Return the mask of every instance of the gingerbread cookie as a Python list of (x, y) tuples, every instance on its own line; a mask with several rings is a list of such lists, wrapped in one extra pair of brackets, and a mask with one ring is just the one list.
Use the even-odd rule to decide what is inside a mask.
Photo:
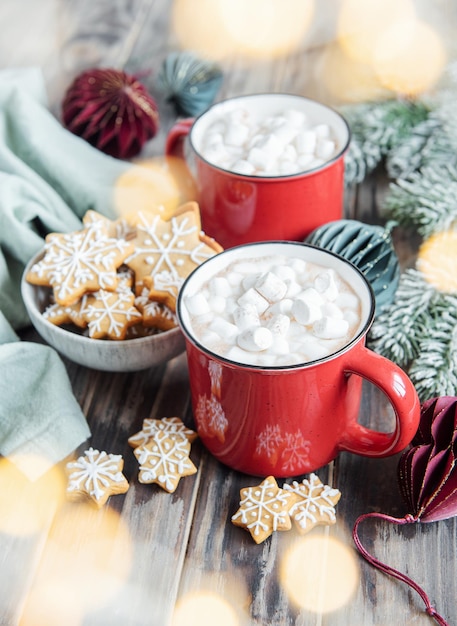
[(110, 237), (120, 239), (129, 239), (136, 235), (136, 227), (123, 218), (120, 218), (116, 220), (111, 220), (108, 218), (93, 210), (89, 210), (85, 214), (82, 221), (86, 229), (93, 229), (102, 235), (106, 234)]
[(198, 204), (194, 202), (189, 202), (179, 208), (169, 220), (164, 220), (158, 215), (138, 214), (137, 236), (132, 240), (135, 245), (135, 251), (126, 260), (126, 264), (134, 271), (138, 295), (146, 285), (150, 289), (151, 299), (163, 302), (174, 312), (176, 305), (176, 298), (180, 287), (191, 271), (205, 260), (222, 250), (221, 246), (212, 239), (206, 236), (201, 230), (200, 214)]
[(96, 450), (91, 447), (75, 461), (67, 463), (66, 470), (68, 478), (67, 495), (70, 500), (90, 499), (99, 507), (103, 507), (110, 495), (123, 494), (128, 490), (129, 484), (122, 472), (124, 463), (121, 455), (108, 454), (103, 451)]
[(122, 289), (112, 292), (101, 290), (89, 295), (84, 296), (83, 303), (81, 307), (81, 317), (88, 323), (89, 336), (96, 339), (107, 338), (114, 340), (123, 340), (126, 335), (128, 327), (132, 326), (142, 321), (142, 314), (134, 305), (135, 297), (132, 291)]
[(135, 298), (135, 307), (142, 313), (144, 326), (155, 327), (161, 330), (169, 330), (176, 327), (178, 324), (176, 314), (168, 307), (164, 304), (150, 299), (149, 294), (149, 289), (145, 288), (142, 291), (141, 295)]
[(341, 494), (339, 490), (323, 484), (313, 472), (308, 479), (305, 479), (300, 483), (293, 481), (291, 485), (284, 483), (284, 489), (289, 492), (294, 494), (298, 499), (290, 510), (290, 515), (294, 522), (296, 527), (301, 534), (308, 533), (315, 525), (330, 525), (336, 522), (335, 506), (339, 501)]
[(147, 418), (143, 420), (142, 428), (143, 429), (131, 436), (128, 440), (129, 445), (133, 448), (135, 448), (149, 442), (157, 433), (162, 432), (166, 433), (168, 435), (180, 436), (192, 443), (198, 436), (196, 432), (186, 427), (185, 425), (179, 417), (166, 417), (161, 419), (157, 419)]
[(181, 477), (188, 476), (196, 473), (197, 469), (189, 457), (191, 445), (187, 438), (159, 431), (147, 443), (135, 448), (134, 453), (140, 465), (139, 482), (146, 484), (155, 483), (170, 493), (175, 491)]
[(297, 500), (297, 496), (293, 492), (280, 488), (273, 476), (268, 476), (260, 485), (241, 489), (240, 494), (240, 506), (238, 510), (232, 517), (232, 523), (247, 530), (257, 544), (261, 543), (275, 531), (289, 530), (292, 524), (289, 512), (291, 508)]
[(114, 292), (118, 283), (117, 269), (133, 251), (133, 245), (122, 239), (115, 239), (101, 234), (97, 229), (84, 229), (76, 232), (62, 234), (52, 233), (46, 237), (43, 258), (32, 266), (26, 277), (30, 283), (52, 287), (56, 303), (65, 306), (73, 304), (79, 300), (85, 293), (103, 289)]

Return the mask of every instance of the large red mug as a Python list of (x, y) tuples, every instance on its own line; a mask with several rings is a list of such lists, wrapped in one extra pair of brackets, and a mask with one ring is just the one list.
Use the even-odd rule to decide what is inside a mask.
[[(181, 288), (177, 306), (179, 324), (185, 336), (193, 411), (198, 432), (204, 445), (221, 462), (232, 468), (252, 475), (285, 477), (299, 475), (316, 470), (331, 461), (343, 450), (368, 457), (385, 457), (403, 450), (412, 440), (419, 423), (420, 405), (416, 391), (408, 376), (394, 363), (365, 347), (365, 338), (374, 318), (375, 304), (373, 292), (364, 275), (350, 262), (326, 250), (294, 242), (263, 242), (231, 248), (213, 257), (194, 270)], [(264, 367), (239, 363), (217, 354), (202, 345), (193, 332), (192, 319), (186, 304), (187, 298), (200, 292), (212, 277), (221, 275), (232, 261), (255, 259), (283, 254), (288, 258), (299, 258), (325, 268), (333, 268), (360, 298), (360, 320), (353, 336), (344, 347), (324, 358), (288, 366)], [(395, 425), (391, 433), (380, 432), (366, 427), (358, 422), (363, 378), (370, 381), (385, 393), (395, 411)]]
[[(188, 137), (193, 164), (191, 168), (196, 180), (203, 230), (226, 248), (245, 243), (275, 239), (301, 241), (318, 226), (342, 218), (344, 187), (344, 155), (349, 145), (350, 133), (347, 123), (339, 113), (320, 103), (297, 95), (272, 93), (242, 96), (225, 100), (214, 105), (196, 119), (188, 119), (178, 122), (169, 133), (166, 144), (166, 154), (184, 153), (182, 140)], [(336, 150), (333, 156), (318, 166), (295, 174), (270, 176), (241, 174), (215, 165), (205, 158), (203, 146), (205, 135), (216, 120), (224, 119), (234, 111), (239, 109), (247, 111), (253, 116), (277, 116), (287, 111), (298, 111), (305, 114), (311, 127), (322, 123), (331, 129), (336, 145)]]

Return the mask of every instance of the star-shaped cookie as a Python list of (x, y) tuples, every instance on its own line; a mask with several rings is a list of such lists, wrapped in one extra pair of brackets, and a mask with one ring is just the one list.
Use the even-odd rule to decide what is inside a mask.
[(32, 266), (27, 274), (27, 280), (32, 284), (48, 286), (52, 287), (56, 303), (63, 305), (71, 305), (78, 301), (84, 293), (105, 289), (109, 291), (115, 290), (118, 283), (117, 269), (133, 251), (133, 245), (122, 239), (111, 238), (96, 229), (83, 229), (70, 233), (51, 233), (46, 237), (43, 258)]
[(273, 476), (269, 476), (260, 485), (241, 489), (240, 494), (240, 506), (238, 510), (232, 517), (232, 523), (247, 530), (257, 544), (261, 543), (275, 531), (289, 530), (292, 525), (289, 511), (298, 498), (293, 492), (280, 488)]
[(197, 469), (189, 457), (191, 445), (187, 438), (180, 436), (170, 435), (165, 432), (157, 432), (150, 441), (134, 449), (134, 453), (140, 465), (139, 482), (147, 484), (155, 483), (170, 493), (175, 491), (181, 477), (188, 476), (196, 473)]
[(128, 490), (129, 484), (122, 472), (124, 463), (121, 455), (108, 454), (104, 451), (98, 451), (91, 447), (75, 461), (67, 463), (66, 470), (68, 478), (67, 495), (70, 500), (90, 499), (99, 507), (103, 507), (110, 495), (123, 494)]
[(133, 448), (138, 447), (150, 441), (157, 433), (162, 432), (170, 435), (181, 436), (186, 439), (191, 443), (199, 436), (197, 434), (194, 430), (188, 429), (179, 417), (166, 417), (159, 419), (147, 418), (143, 420), (142, 427), (143, 429), (131, 436), (128, 440), (129, 445)]
[(87, 322), (89, 331), (89, 337), (99, 339), (106, 337), (113, 340), (121, 340), (125, 339), (128, 328), (142, 321), (142, 314), (134, 305), (135, 296), (132, 292), (121, 288), (119, 291), (111, 292), (104, 290), (100, 290), (92, 294), (84, 296), (81, 308), (81, 317)]
[(296, 527), (301, 534), (308, 533), (315, 525), (330, 525), (336, 522), (335, 506), (339, 501), (341, 494), (339, 490), (323, 484), (313, 472), (309, 477), (309, 479), (305, 479), (300, 483), (293, 481), (291, 485), (284, 483), (284, 489), (296, 496), (297, 500), (290, 510), (290, 515), (294, 522)]
[(219, 244), (202, 233), (199, 208), (197, 202), (190, 202), (180, 206), (169, 220), (163, 220), (160, 215), (138, 213), (137, 236), (132, 240), (136, 249), (126, 260), (126, 264), (135, 272), (135, 282), (140, 290), (146, 285), (150, 290), (151, 299), (163, 302), (174, 311), (176, 307), (176, 298), (180, 287), (190, 272), (207, 259), (222, 250)]

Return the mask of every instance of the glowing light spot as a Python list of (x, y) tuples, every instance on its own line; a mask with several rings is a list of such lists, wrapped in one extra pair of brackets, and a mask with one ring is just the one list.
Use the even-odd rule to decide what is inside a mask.
[(382, 86), (371, 65), (356, 60), (348, 56), (338, 44), (326, 46), (316, 69), (316, 79), (319, 79), (333, 98), (340, 102), (348, 102), (353, 103), (386, 99), (393, 96), (391, 91)]
[[(57, 467), (53, 467), (38, 480), (31, 482), (19, 468), (6, 458), (1, 458), (0, 463), (0, 532), (8, 533), (12, 535), (22, 536), (34, 533), (44, 529), (48, 526), (55, 512), (64, 499), (66, 482), (65, 476)], [(29, 468), (40, 466), (44, 461), (36, 457), (28, 457), (21, 462), (26, 462)]]
[(452, 230), (434, 234), (422, 243), (418, 252), (417, 269), (422, 272), (426, 280), (438, 290), (447, 293), (457, 293), (457, 230)]
[(438, 34), (425, 23), (415, 19), (411, 19), (395, 23), (381, 33), (378, 37), (374, 48), (373, 67), (382, 85), (402, 95), (413, 96), (422, 93), (433, 86), (442, 74), (446, 61), (446, 52)]
[(49, 533), (32, 589), (25, 603), (24, 614), (30, 616), (30, 621), (21, 622), (22, 626), (33, 624), (54, 625), (54, 621), (33, 622), (33, 616), (37, 615), (50, 616), (54, 614), (60, 616), (60, 624), (77, 624), (76, 617), (103, 606), (118, 593), (128, 576), (132, 560), (132, 550), (130, 534), (125, 524), (114, 510), (107, 506), (99, 510), (90, 505), (70, 503), (63, 507), (56, 516)]
[(131, 214), (139, 211), (159, 213), (163, 219), (168, 219), (176, 208), (187, 201), (196, 200), (198, 195), (194, 181), (183, 159), (176, 157), (152, 157), (142, 161), (138, 161), (117, 179), (114, 190), (114, 199), (117, 212), (119, 216), (126, 217)]
[(360, 62), (370, 64), (372, 60), (373, 50), (380, 33), (384, 31), (397, 22), (412, 18), (415, 14), (413, 2), (409, 0), (344, 0), (338, 17), (337, 38), (342, 48), (350, 58)]
[(312, 534), (304, 537), (292, 545), (286, 553), (281, 563), (280, 580), (290, 600), (302, 609), (318, 613), (327, 613), (342, 607), (349, 601), (356, 589), (359, 579), (359, 571), (353, 553), (341, 541), (323, 534)]
[(236, 612), (232, 606), (220, 595), (211, 591), (201, 591), (190, 593), (184, 596), (177, 604), (174, 613), (171, 626), (214, 626), (215, 621), (220, 626), (239, 626), (240, 623)]
[(219, 60), (235, 55), (247, 59), (262, 59), (282, 56), (290, 53), (302, 44), (314, 13), (314, 0), (288, 0), (286, 11), (282, 0), (207, 0), (175, 0), (172, 17), (173, 29), (182, 48), (192, 50), (203, 57)]

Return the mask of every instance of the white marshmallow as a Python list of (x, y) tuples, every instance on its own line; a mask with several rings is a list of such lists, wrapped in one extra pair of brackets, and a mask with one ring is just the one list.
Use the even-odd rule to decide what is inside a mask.
[(273, 341), (273, 337), (271, 331), (265, 327), (259, 326), (260, 327), (249, 328), (243, 331), (238, 335), (237, 340), (238, 346), (245, 350), (255, 352), (265, 350), (269, 348)]
[(334, 156), (336, 149), (335, 143), (331, 140), (327, 139), (320, 139), (317, 144), (315, 152), (316, 156), (321, 159), (327, 160)]
[(291, 124), (286, 121), (278, 126), (274, 129), (274, 135), (282, 146), (286, 146), (292, 142), (297, 133), (297, 129)]
[(239, 332), (239, 330), (236, 325), (235, 325), (221, 317), (215, 317), (209, 325), (208, 329), (216, 333), (228, 343), (233, 343), (235, 342)]
[(322, 318), (313, 323), (313, 333), (318, 337), (324, 339), (333, 339), (345, 337), (349, 329), (349, 323), (344, 319), (337, 319), (327, 316), (323, 316)]
[(238, 159), (233, 165), (231, 169), (235, 172), (241, 174), (247, 175), (251, 175), (255, 173), (256, 169), (254, 165), (248, 161), (244, 159)]
[(272, 333), (274, 335), (280, 335), (285, 336), (289, 330), (290, 324), (290, 316), (282, 314), (277, 314), (272, 317), (267, 321), (266, 326)]
[(270, 155), (265, 152), (259, 147), (253, 147), (249, 152), (246, 160), (255, 168), (261, 170), (265, 171), (273, 166), (273, 161)]
[(191, 315), (196, 316), (200, 316), (210, 312), (210, 307), (208, 301), (202, 293), (197, 293), (193, 295), (188, 297), (187, 296), (185, 303), (188, 310)]
[(333, 303), (335, 302), (325, 302), (321, 308), (321, 310), (324, 316), (326, 315), (333, 318), (337, 319), (341, 319), (344, 317), (343, 312), (338, 306)]
[(235, 323), (239, 330), (242, 331), (256, 326), (260, 326), (260, 318), (257, 310), (254, 304), (246, 304), (243, 306), (239, 306), (234, 310), (233, 315)]
[(314, 160), (314, 158), (312, 154), (303, 154), (298, 157), (297, 162), (300, 167), (306, 170), (306, 169), (310, 168), (310, 166)]
[(297, 296), (302, 292), (302, 287), (296, 280), (286, 281), (287, 286), (286, 297), (286, 298), (290, 299), (294, 299)]
[(273, 316), (279, 314), (288, 314), (291, 312), (293, 301), (291, 298), (285, 298), (280, 301), (273, 304), (264, 312), (267, 317)]
[(317, 292), (323, 295), (327, 300), (334, 301), (339, 296), (339, 292), (335, 277), (335, 273), (333, 269), (328, 269), (328, 270), (318, 273), (313, 282), (315, 288)]
[(303, 260), (298, 258), (294, 258), (289, 261), (289, 266), (293, 269), (295, 273), (299, 276), (306, 273), (306, 261)]
[(309, 154), (313, 155), (316, 148), (317, 142), (317, 137), (315, 132), (311, 130), (305, 130), (299, 133), (298, 133), (295, 139), (295, 145), (297, 152), (301, 155), (305, 154)]
[(290, 124), (296, 128), (304, 127), (307, 121), (305, 113), (301, 111), (293, 109), (287, 109), (284, 114), (285, 118)]
[(208, 302), (209, 307), (214, 313), (221, 314), (225, 311), (226, 304), (226, 300), (223, 296), (213, 295), (209, 297)]
[(244, 290), (247, 290), (251, 288), (251, 287), (255, 287), (255, 285), (261, 274), (256, 273), (254, 274), (248, 274), (244, 276), (242, 280), (241, 285)]
[(356, 310), (359, 305), (359, 301), (356, 295), (352, 293), (348, 292), (341, 292), (336, 299), (335, 302), (340, 308), (345, 309), (351, 309)]
[(223, 277), (215, 276), (209, 282), (209, 290), (211, 294), (219, 296), (228, 297), (232, 295), (232, 288), (227, 278)]
[(256, 290), (254, 288), (250, 288), (239, 298), (237, 302), (241, 306), (248, 304), (254, 305), (258, 313), (261, 314), (266, 311), (269, 306), (269, 302)]
[(232, 271), (227, 274), (227, 281), (232, 288), (239, 288), (240, 285), (243, 278), (243, 274), (237, 271)]
[(275, 355), (284, 355), (290, 353), (290, 347), (289, 343), (286, 338), (280, 335), (273, 335), (273, 340), (272, 344), (270, 348), (271, 353)]
[(279, 164), (279, 173), (286, 175), (296, 174), (296, 173), (300, 172), (300, 167), (297, 162), (289, 160), (282, 160)]
[(302, 346), (304, 357), (303, 361), (311, 361), (319, 359), (324, 358), (329, 355), (328, 349), (323, 345), (317, 342), (308, 342)]
[(227, 145), (232, 146), (242, 146), (248, 138), (250, 132), (249, 127), (243, 124), (239, 123), (232, 123), (227, 127), (224, 138)]
[(301, 324), (306, 326), (312, 324), (316, 321), (322, 317), (321, 307), (317, 304), (312, 302), (307, 302), (298, 298), (294, 302), (292, 309), (292, 313), (297, 321)]
[(283, 281), (275, 274), (272, 272), (268, 272), (268, 273), (261, 275), (256, 281), (253, 286), (269, 303), (273, 303), (279, 301), (286, 295), (287, 289), (287, 284)]
[(278, 277), (284, 281), (289, 280), (294, 280), (295, 278), (295, 272), (292, 267), (290, 267), (286, 265), (282, 265), (280, 266), (276, 266), (272, 268), (273, 273), (277, 275)]
[(315, 126), (314, 129), (315, 134), (320, 138), (326, 138), (330, 136), (330, 128), (328, 124), (326, 124), (322, 123)]
[(234, 345), (227, 351), (226, 356), (228, 359), (238, 363), (247, 364), (256, 364), (257, 360), (257, 356), (251, 352), (243, 350), (243, 349), (236, 345)]
[(354, 309), (346, 309), (343, 313), (343, 317), (345, 318), (348, 323), (350, 327), (354, 327), (359, 324), (359, 317), (355, 311)]

